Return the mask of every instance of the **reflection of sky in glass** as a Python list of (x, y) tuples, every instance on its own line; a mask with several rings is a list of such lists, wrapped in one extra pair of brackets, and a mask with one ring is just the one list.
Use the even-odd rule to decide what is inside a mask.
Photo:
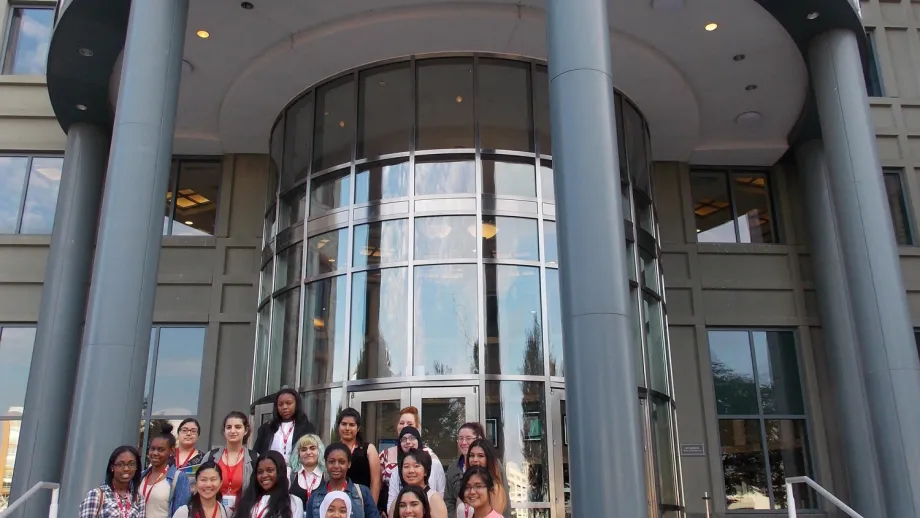
[(35, 336), (35, 328), (17, 327), (5, 327), (0, 330), (0, 416), (21, 415), (24, 402)]
[[(537, 221), (533, 219), (510, 217), (483, 216), (483, 252), (484, 258), (527, 260), (535, 261), (539, 260), (538, 243), (538, 230)], [(487, 230), (489, 230), (489, 225), (493, 226), (495, 233), (492, 238), (488, 240)]]
[(546, 166), (541, 166), (541, 191), (543, 200), (549, 202), (555, 202), (554, 182), (553, 169)]
[(407, 219), (398, 219), (355, 226), (355, 231), (353, 266), (360, 267), (370, 265), (404, 261), (408, 260), (408, 246)]
[(396, 164), (374, 167), (368, 170), (361, 171), (356, 174), (356, 186), (355, 203), (363, 203), (391, 198), (408, 196), (408, 180), (409, 166), (408, 161)]
[(545, 240), (544, 244), (545, 262), (547, 266), (558, 266), (558, 249), (556, 225), (556, 222), (544, 221), (544, 236)]
[(476, 175), (474, 162), (468, 161), (457, 161), (453, 162), (433, 163), (421, 162), (416, 164), (415, 195), (455, 194), (460, 193), (476, 193)]
[(478, 338), (477, 299), (477, 269), (475, 265), (442, 265), (438, 266), (420, 266), (415, 269), (415, 362), (415, 375), (464, 374), (479, 372), (474, 351)]
[(206, 328), (161, 328), (160, 333), (154, 385), (153, 408), (153, 415), (193, 415), (197, 413), (201, 377), (202, 359)]
[(20, 234), (50, 234), (53, 226), (56, 205), (62, 172), (63, 158), (33, 158)]
[(550, 375), (559, 376), (565, 376), (564, 367), (563, 340), (561, 317), (561, 298), (559, 282), (559, 274), (558, 270), (552, 269), (546, 269), (546, 291), (548, 320), (547, 324), (549, 341), (549, 347), (551, 371)]
[(315, 236), (308, 239), (307, 243), (306, 276), (310, 277), (336, 271), (347, 266), (347, 227)]
[(54, 10), (47, 8), (16, 8), (14, 16), (14, 23), (18, 23), (18, 39), (15, 43), (15, 52), (12, 58), (12, 64), (8, 64), (5, 68), (9, 74), (37, 75), (45, 75), (48, 51), (51, 38)]
[(509, 486), (526, 485), (526, 488), (510, 487), (511, 493), (525, 496), (529, 501), (539, 502), (548, 500), (548, 470), (545, 437), (546, 431), (545, 406), (543, 383), (510, 381), (501, 382), (486, 381), (486, 420), (496, 419), (499, 448), (508, 478)]
[(483, 193), (490, 194), (529, 197), (536, 197), (536, 188), (534, 170), (534, 166), (529, 164), (483, 160)]
[(498, 348), (498, 365), (492, 364), (494, 352), (486, 355), (486, 373), (543, 375), (543, 364), (541, 323), (539, 270), (535, 268), (504, 265), (485, 265), (486, 291), (490, 299), (495, 296), (495, 302), (491, 302), (487, 310), (487, 341), (489, 349)]
[(343, 176), (338, 173), (334, 173), (329, 175), (325, 175), (319, 178), (312, 184), (311, 189), (310, 216), (317, 215), (338, 208), (345, 206), (349, 203), (350, 191), (350, 177), (347, 173)]
[(0, 157), (0, 233), (15, 233), (23, 187), (29, 159), (22, 157)]
[(408, 268), (390, 268), (377, 271), (356, 273), (353, 277), (352, 304), (351, 344), (350, 351), (352, 376), (360, 378), (366, 373), (368, 377), (387, 377), (404, 375), (406, 368), (408, 344)]
[(301, 385), (308, 386), (344, 380), (347, 368), (345, 333), (346, 301), (346, 277), (343, 275), (307, 284), (306, 289), (304, 313), (304, 331)]
[(476, 220), (474, 216), (439, 216), (435, 217), (416, 218), (415, 223), (415, 260), (471, 258), (476, 258)]

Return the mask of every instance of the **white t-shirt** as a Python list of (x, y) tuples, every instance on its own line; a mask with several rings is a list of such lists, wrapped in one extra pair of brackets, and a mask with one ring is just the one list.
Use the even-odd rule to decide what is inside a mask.
[(323, 480), (323, 472), (317, 465), (311, 473), (305, 473), (303, 469), (297, 474), (298, 485), (309, 493), (310, 493), (318, 487)]
[(141, 484), (141, 493), (146, 500), (146, 516), (150, 518), (169, 518), (169, 496), (171, 487), (169, 481), (164, 477), (163, 479), (152, 486), (147, 486), (143, 481)]
[[(189, 518), (189, 507), (185, 505), (178, 508), (174, 514), (172, 518)], [(218, 518), (230, 518), (230, 514), (228, 510), (219, 502), (217, 504), (219, 509), (218, 514)]]
[[(298, 497), (291, 495), (290, 498), (290, 504), (292, 512), (292, 518), (304, 518), (304, 504)], [(267, 508), (270, 496), (268, 495), (264, 495), (256, 506), (252, 508), (251, 518), (258, 518), (260, 513)]]
[(279, 429), (275, 433), (273, 437), (270, 449), (281, 453), (287, 463), (290, 454), (293, 449), (294, 445), (299, 438), (293, 437), (295, 423), (293, 421), (280, 423)]

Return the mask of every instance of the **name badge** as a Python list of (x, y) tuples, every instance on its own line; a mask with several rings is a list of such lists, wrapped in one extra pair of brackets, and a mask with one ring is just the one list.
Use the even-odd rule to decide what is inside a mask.
[(235, 509), (236, 499), (236, 495), (224, 495), (222, 501), (223, 505), (229, 510), (231, 511)]

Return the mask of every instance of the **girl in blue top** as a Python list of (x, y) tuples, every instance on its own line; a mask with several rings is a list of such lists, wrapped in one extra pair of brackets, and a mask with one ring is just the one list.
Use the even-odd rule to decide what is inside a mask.
[(324, 455), (327, 478), (326, 483), (322, 483), (311, 493), (306, 509), (305, 518), (326, 518), (321, 515), (320, 508), (325, 496), (329, 493), (335, 491), (342, 491), (349, 495), (351, 502), (351, 518), (380, 518), (378, 510), (369, 488), (354, 483), (346, 477), (351, 464), (351, 453), (348, 447), (342, 443), (333, 443), (326, 447)]

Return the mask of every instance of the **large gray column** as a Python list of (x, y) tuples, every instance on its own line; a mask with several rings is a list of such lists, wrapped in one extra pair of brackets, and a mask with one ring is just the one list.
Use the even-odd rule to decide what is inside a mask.
[(884, 501), (881, 492), (878, 461), (875, 451), (871, 422), (857, 345), (857, 336), (851, 309), (849, 292), (839, 243), (835, 212), (828, 186), (828, 172), (821, 141), (815, 139), (795, 149), (804, 201), (805, 221), (807, 227), (826, 354), (836, 403), (835, 413), (839, 421), (843, 448), (842, 455), (849, 492), (848, 504), (863, 516), (886, 516)]
[(818, 37), (810, 44), (809, 61), (822, 130), (830, 191), (850, 295), (884, 495), (889, 517), (920, 517), (920, 406), (916, 403), (920, 390), (920, 368), (883, 181), (881, 174), (856, 35), (847, 30), (833, 30)]
[[(71, 408), (69, 396), (74, 388), (95, 246), (97, 226), (109, 145), (109, 135), (107, 129), (87, 124), (73, 124), (69, 128), (49, 254), (46, 267), (38, 323), (29, 376), (10, 497), (14, 501), (38, 482), (60, 482), (67, 442), (67, 431)], [(51, 493), (43, 492), (29, 501), (16, 516), (36, 516), (47, 512)]]
[(637, 387), (634, 326), (629, 291), (616, 138), (607, 0), (550, 0), (548, 4), (548, 52), (552, 135), (559, 234), (561, 306), (567, 374), (566, 379), (573, 495), (573, 514), (580, 517), (635, 518), (648, 516)]
[(61, 498), (61, 516), (73, 516), (85, 493), (103, 480), (109, 455), (120, 444), (137, 444), (164, 215), (188, 6), (188, 0), (133, 0), (130, 15), (99, 231), (83, 348), (74, 398)]

